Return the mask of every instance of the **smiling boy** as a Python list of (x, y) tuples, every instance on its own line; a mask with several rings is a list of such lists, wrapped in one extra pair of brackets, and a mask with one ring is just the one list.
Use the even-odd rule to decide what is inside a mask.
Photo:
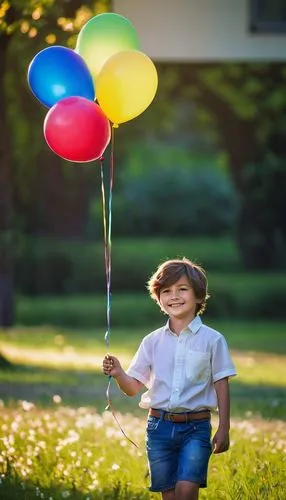
[[(206, 486), (208, 464), (211, 452), (221, 453), (229, 449), (230, 405), (228, 378), (236, 374), (225, 339), (220, 333), (203, 324), (200, 315), (204, 312), (208, 295), (208, 286), (205, 270), (188, 259), (184, 258), (168, 260), (161, 264), (147, 283), (150, 295), (169, 318), (167, 324), (144, 337), (127, 371), (123, 370), (119, 361), (115, 356), (107, 355), (103, 361), (103, 372), (114, 377), (122, 391), (132, 397), (146, 387), (148, 389), (142, 394), (139, 406), (148, 410), (148, 416), (146, 434), (146, 447), (151, 480), (150, 491), (161, 492), (162, 500), (198, 500), (199, 488)], [(219, 419), (218, 428), (211, 442), (211, 412), (218, 408)]]

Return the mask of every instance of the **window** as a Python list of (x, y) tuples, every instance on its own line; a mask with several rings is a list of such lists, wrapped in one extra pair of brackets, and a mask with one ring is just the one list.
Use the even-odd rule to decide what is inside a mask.
[(250, 31), (254, 33), (286, 33), (286, 0), (250, 0)]

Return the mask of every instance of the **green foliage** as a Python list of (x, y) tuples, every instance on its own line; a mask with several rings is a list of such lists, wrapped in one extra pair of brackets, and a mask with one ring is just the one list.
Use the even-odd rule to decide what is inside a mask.
[(228, 105), (232, 111), (235, 117), (247, 122), (254, 122), (257, 136), (260, 139), (262, 147), (269, 146), (269, 139), (273, 134), (286, 127), (285, 116), (286, 101), (285, 90), (286, 77), (283, 64), (265, 63), (258, 63), (242, 64), (229, 63), (225, 64), (209, 65), (199, 69), (198, 74), (198, 79), (200, 83), (200, 88), (199, 92), (210, 91)]
[[(286, 293), (286, 284), (285, 275), (268, 275), (214, 274), (210, 273), (209, 278), (209, 288), (211, 296), (208, 302), (206, 317), (213, 318), (231, 318), (242, 319), (261, 318), (286, 319), (286, 314), (284, 306)], [(100, 327), (104, 329), (106, 322), (106, 298), (103, 290), (102, 293), (97, 295), (41, 297), (18, 297), (16, 304), (16, 322), (28, 326), (51, 324), (64, 327), (83, 327), (87, 328)], [(157, 305), (148, 297), (147, 291), (139, 293), (135, 289), (129, 293), (125, 293), (113, 291), (112, 298), (112, 325), (116, 327), (134, 327), (159, 324), (165, 320)]]
[[(223, 100), (227, 101), (234, 112), (243, 119), (250, 120), (256, 118), (259, 111), (254, 98), (257, 97), (263, 92), (263, 85), (260, 78), (252, 76), (249, 71), (249, 66), (245, 65), (239, 65), (231, 64), (229, 65), (218, 65), (203, 69), (199, 74), (200, 80), (206, 87), (219, 95)], [(243, 82), (242, 87), (235, 84), (239, 81)]]
[(115, 197), (114, 222), (114, 231), (116, 235), (132, 234), (157, 236), (196, 236), (200, 235), (217, 236), (233, 232), (236, 216), (237, 202), (234, 191), (226, 178), (217, 172), (205, 169), (193, 171), (174, 167), (170, 168), (155, 169), (144, 175), (134, 179), (126, 178), (122, 198), (117, 206)]
[[(43, 135), (43, 121), (47, 111), (36, 99), (28, 87), (27, 80), (27, 73), (30, 62), (37, 53), (48, 46), (55, 44), (69, 46), (69, 39), (80, 30), (82, 24), (90, 17), (109, 8), (109, 0), (91, 1), (83, 2), (79, 0), (60, 2), (53, 0), (14, 0), (13, 2), (5, 1), (0, 13), (0, 33), (7, 42), (6, 50), (1, 51), (1, 57), (5, 66), (5, 73), (1, 75), (3, 82), (3, 92), (6, 111), (2, 116), (5, 121), (5, 125), (10, 131), (11, 165), (9, 169), (12, 173), (11, 177), (12, 187), (14, 194), (14, 209), (19, 218), (25, 219), (29, 218), (29, 210), (39, 211), (34, 199), (35, 179), (42, 162), (41, 156), (46, 149), (45, 141)], [(27, 221), (23, 220), (23, 226), (25, 230), (28, 225)], [(65, 24), (69, 24), (68, 30)]]
[[(158, 144), (153, 147), (136, 144), (135, 148), (131, 147), (124, 166), (116, 171), (116, 190), (113, 196), (113, 232), (115, 236), (131, 236), (135, 235), (158, 236), (195, 236), (202, 235), (215, 236), (234, 233), (238, 207), (238, 198), (230, 180), (222, 170), (223, 157), (217, 155), (213, 157), (209, 155), (189, 154), (186, 149), (173, 146), (166, 147)], [(94, 228), (100, 227), (102, 216), (102, 205), (100, 199), (93, 201), (91, 205), (91, 214), (87, 229), (90, 234), (99, 233)]]
[(209, 282), (211, 298), (208, 304), (208, 315), (221, 318), (225, 317), (232, 318), (274, 318), (279, 319), (286, 317), (284, 306), (286, 294), (286, 285), (285, 274), (278, 273), (274, 274), (244, 273), (230, 274), (210, 274), (209, 278)]
[(245, 194), (245, 198), (242, 207), (240, 219), (241, 231), (241, 246), (243, 253), (243, 259), (247, 267), (253, 269), (286, 269), (286, 228), (285, 224), (286, 202), (285, 194), (286, 188), (286, 177), (285, 160), (273, 155), (268, 155), (263, 162), (249, 164), (244, 167), (242, 171), (242, 181)]
[[(45, 238), (26, 238), (16, 262), (15, 283), (16, 290), (23, 295), (75, 293), (105, 292), (104, 244), (103, 246), (102, 235), (97, 243), (87, 243), (72, 241), (67, 242)], [(231, 239), (225, 238), (216, 239), (180, 238), (114, 239), (112, 245), (112, 287), (114, 291), (145, 291), (145, 282), (161, 261), (167, 258), (187, 256), (204, 266), (208, 270), (234, 271), (240, 269), (240, 262), (236, 247)]]
[[(27, 326), (44, 325), (50, 324), (60, 327), (68, 327), (83, 328), (100, 327), (104, 330), (106, 323), (106, 299), (103, 292), (101, 295), (77, 296), (66, 297), (24, 298), (19, 297), (16, 303), (16, 322)], [(115, 327), (124, 327), (130, 326), (137, 327), (146, 324), (155, 324), (162, 321), (158, 307), (148, 298), (147, 294), (119, 294), (112, 294), (112, 325)]]
[[(186, 256), (205, 267), (209, 276), (209, 285), (211, 296), (208, 307), (208, 314), (213, 317), (266, 317), (285, 318), (284, 304), (286, 293), (286, 282), (284, 274), (255, 274), (243, 273), (236, 249), (231, 240), (224, 239), (155, 239), (120, 240), (114, 239), (112, 250), (112, 267), (111, 280), (113, 296), (113, 321), (115, 325), (123, 325), (128, 315), (128, 322), (134, 325), (153, 322), (160, 318), (156, 306), (147, 298), (146, 285), (148, 279), (159, 263), (168, 258), (181, 257)], [(41, 324), (50, 323), (64, 326), (80, 325), (84, 326), (103, 325), (105, 320), (105, 306), (106, 284), (103, 243), (89, 244), (74, 242), (65, 243), (44, 239), (28, 239), (23, 253), (18, 258), (15, 276), (18, 295), (26, 295), (58, 296), (49, 300), (43, 299), (20, 300), (18, 306), (17, 319), (25, 324)], [(85, 294), (79, 301), (74, 295)], [(59, 295), (67, 296), (60, 300)], [(123, 298), (122, 293), (128, 295)]]
[[(33, 183), (37, 168), (36, 159), (43, 148), (44, 141), (43, 136), (42, 125), (45, 114), (44, 110), (31, 94), (26, 83), (28, 66), (33, 56), (31, 52), (31, 41), (23, 36), (15, 36), (10, 44), (8, 53), (7, 70), (5, 77), (5, 82), (7, 106), (7, 125), (12, 132), (11, 137), (11, 152), (13, 167), (13, 183), (18, 199), (27, 202), (33, 197)], [(33, 121), (35, 126), (28, 126), (27, 120), (29, 116)]]

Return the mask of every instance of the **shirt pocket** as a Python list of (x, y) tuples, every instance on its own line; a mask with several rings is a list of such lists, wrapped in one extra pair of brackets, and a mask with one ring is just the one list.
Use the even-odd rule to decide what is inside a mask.
[(188, 380), (192, 382), (203, 383), (207, 381), (210, 377), (211, 371), (210, 354), (208, 353), (196, 351), (189, 350), (186, 354), (186, 376)]

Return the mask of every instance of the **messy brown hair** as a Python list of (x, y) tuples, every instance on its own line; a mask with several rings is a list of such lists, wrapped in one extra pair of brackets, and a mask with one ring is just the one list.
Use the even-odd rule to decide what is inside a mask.
[(208, 290), (208, 283), (205, 271), (202, 267), (188, 259), (184, 257), (180, 259), (174, 259), (168, 260), (159, 265), (159, 266), (155, 272), (148, 281), (147, 286), (151, 298), (160, 304), (160, 293), (162, 289), (170, 286), (177, 282), (182, 276), (186, 276), (192, 288), (197, 299), (201, 299), (201, 303), (197, 304), (196, 314), (202, 314), (206, 308), (206, 302), (209, 297)]

